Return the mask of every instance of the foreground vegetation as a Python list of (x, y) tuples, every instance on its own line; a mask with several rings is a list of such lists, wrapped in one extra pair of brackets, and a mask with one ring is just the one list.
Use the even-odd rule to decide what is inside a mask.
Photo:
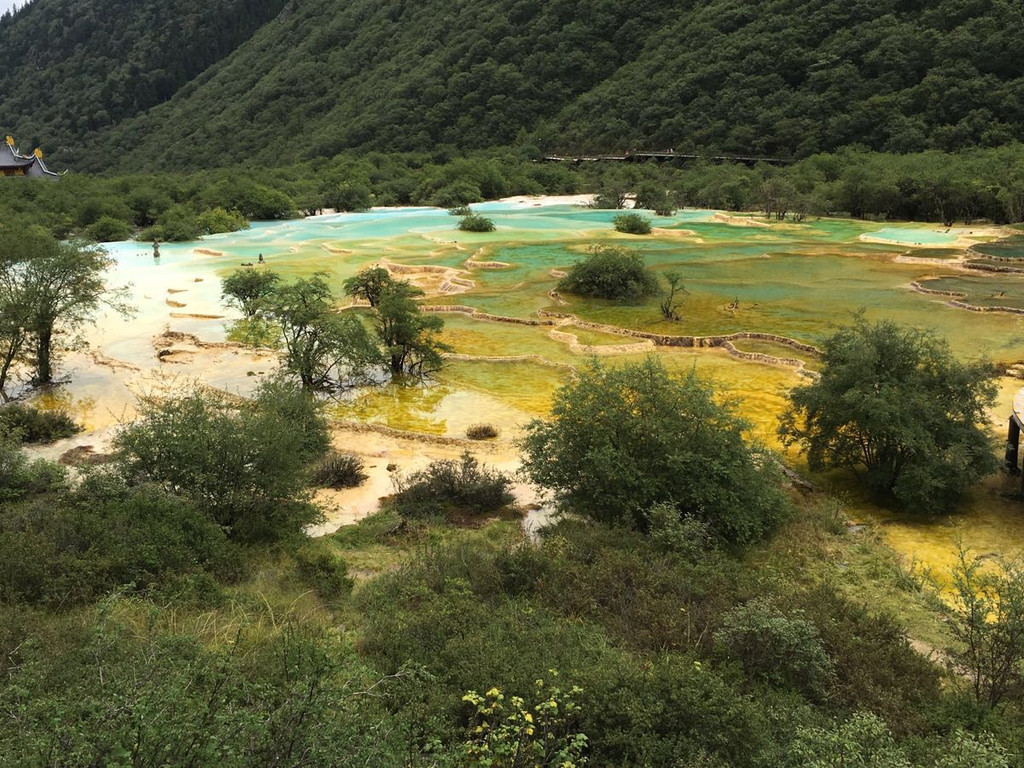
[(762, 766), (1020, 766), (1024, 731), (1024, 571), (1018, 563), (983, 561), (963, 552), (947, 604), (920, 574), (908, 572), (870, 530), (847, 526), (841, 501), (784, 484), (769, 454), (744, 442), (741, 424), (708, 384), (692, 375), (676, 380), (653, 360), (616, 369), (591, 366), (559, 392), (550, 420), (532, 423), (522, 444), (526, 473), (570, 514), (532, 536), (524, 534), (506, 476), (467, 454), (396, 478), (396, 492), (376, 515), (322, 540), (309, 540), (301, 531), (318, 517), (310, 487), (361, 482), (361, 462), (328, 451), (328, 426), (300, 384), (268, 381), (249, 402), (199, 392), (143, 403), (141, 420), (121, 428), (105, 461), (74, 470), (28, 458), (10, 434), (0, 442), (0, 668), (0, 762), (24, 765), (225, 765), (330, 763), (441, 766), (609, 765)]

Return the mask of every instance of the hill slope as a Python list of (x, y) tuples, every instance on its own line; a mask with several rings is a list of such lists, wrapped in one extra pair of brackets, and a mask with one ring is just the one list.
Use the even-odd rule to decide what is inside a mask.
[[(52, 131), (62, 146), (59, 156), (82, 169), (122, 169), (197, 167), (245, 162), (277, 164), (359, 148), (389, 151), (428, 150), (442, 144), (465, 148), (501, 146), (524, 140), (552, 149), (617, 151), (645, 146), (802, 155), (856, 143), (891, 152), (999, 145), (1024, 138), (1024, 61), (1015, 48), (1024, 35), (1024, 9), (1017, 0), (703, 0), (457, 0), (292, 0), (247, 40), (186, 84), (184, 69), (167, 79), (126, 55), (118, 72), (136, 72), (138, 87), (124, 81), (112, 106), (90, 121), (74, 99), (43, 107), (0, 89), (0, 120)], [(73, 0), (41, 0), (0, 29), (0, 37), (37, 15), (39, 25)], [(218, 0), (217, 7), (263, 8), (281, 0)], [(75, 49), (71, 59), (82, 73), (105, 59)], [(52, 78), (71, 64), (54, 59), (37, 76)], [(96, 9), (126, 6), (126, 0), (87, 0)], [(20, 54), (21, 68), (7, 66), (8, 82), (27, 69), (29, 57)]]
[(21, 10), (0, 20), (0, 130), (14, 134), (22, 146), (43, 145), (58, 161), (72, 159), (83, 139), (163, 102), (221, 58), (229, 54), (284, 7), (286, 0), (35, 0)]
[(112, 143), (137, 148), (127, 158), (132, 165), (156, 158), (161, 165), (256, 160), (263, 163), (316, 155), (331, 155), (344, 148), (370, 146), (388, 151), (425, 149), (440, 143), (468, 147), (503, 146), (618, 70), (641, 53), (643, 42), (677, 4), (671, 0), (648, 1), (639, 12), (633, 2), (568, 0), (479, 0), (407, 2), (403, 0), (311, 0), (290, 5), (294, 13), (265, 27), (202, 84), (116, 133)]
[(1024, 58), (1017, 52), (1024, 37), (1024, 6), (1016, 0), (802, 0), (713, 0), (698, 3), (651, 39), (641, 56), (568, 108), (547, 139), (573, 146), (683, 146), (772, 155), (803, 155), (857, 143), (882, 151), (955, 150), (973, 145), (994, 146), (1024, 138)]

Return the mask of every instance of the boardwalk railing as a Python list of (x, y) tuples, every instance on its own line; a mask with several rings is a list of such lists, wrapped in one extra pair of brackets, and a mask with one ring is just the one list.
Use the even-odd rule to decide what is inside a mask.
[(720, 162), (738, 162), (750, 164), (761, 162), (773, 164), (789, 164), (795, 162), (795, 158), (787, 158), (729, 154), (710, 155), (706, 154), (677, 152), (673, 150), (655, 151), (641, 151), (628, 151), (618, 154), (568, 155), (548, 154), (541, 159), (546, 162), (569, 162), (573, 163), (594, 162), (632, 162), (646, 160), (664, 161), (679, 160), (697, 160), (704, 159)]

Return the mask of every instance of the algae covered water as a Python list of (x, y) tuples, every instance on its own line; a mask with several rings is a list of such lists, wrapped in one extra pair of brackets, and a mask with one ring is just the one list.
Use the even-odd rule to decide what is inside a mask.
[[(812, 346), (859, 312), (935, 330), (962, 359), (986, 357), (1008, 365), (1024, 360), (1024, 314), (973, 311), (950, 304), (955, 297), (978, 307), (1024, 307), (1024, 275), (966, 270), (968, 245), (995, 240), (997, 232), (908, 224), (897, 226), (833, 219), (773, 224), (711, 211), (688, 211), (653, 219), (654, 235), (642, 237), (617, 234), (611, 225), (614, 213), (526, 199), (474, 206), (497, 225), (487, 234), (461, 232), (446, 211), (428, 208), (390, 209), (257, 224), (247, 231), (209, 237), (198, 243), (162, 245), (159, 261), (146, 243), (119, 243), (109, 248), (117, 263), (112, 283), (129, 283), (137, 314), (130, 322), (107, 316), (92, 336), (93, 357), (72, 359), (72, 383), (66, 392), (90, 427), (105, 427), (147, 384), (147, 377), (171, 373), (242, 394), (274, 368), (273, 358), (237, 349), (221, 349), (215, 367), (202, 355), (158, 358), (153, 339), (169, 329), (209, 342), (222, 342), (235, 315), (221, 303), (219, 280), (241, 264), (264, 263), (287, 279), (323, 271), (341, 296), (341, 281), (370, 265), (382, 262), (428, 291), (426, 303), (439, 310), (447, 305), (445, 339), (456, 353), (443, 372), (422, 386), (388, 386), (347, 393), (331, 406), (333, 416), (438, 436), (461, 437), (470, 424), (490, 421), (511, 437), (526, 420), (546, 414), (553, 394), (573, 368), (596, 354), (612, 364), (656, 353), (672, 370), (696, 370), (711, 377), (737, 401), (754, 437), (775, 445), (775, 423), (788, 389), (802, 381), (797, 365), (766, 364), (750, 358), (786, 358), (814, 369), (816, 357), (771, 339), (737, 339), (733, 349), (657, 347), (616, 330), (711, 338), (743, 332), (774, 335)], [(658, 297), (632, 306), (554, 294), (560, 273), (597, 242), (636, 248), (655, 271), (678, 270), (686, 283), (680, 322), (665, 321), (658, 312)], [(968, 518), (979, 531), (1004, 526), (984, 539), (1024, 543), (1024, 522), (1000, 521), (1011, 514), (1001, 504), (974, 501), (969, 516), (931, 526), (927, 536), (899, 521), (886, 526), (902, 551), (915, 552), (915, 545), (949, 550), (949, 526), (961, 532)], [(555, 326), (479, 319), (482, 314), (531, 323), (552, 315), (561, 317)], [(865, 509), (851, 513), (880, 517), (884, 514)], [(1000, 402), (996, 416), (1010, 405)]]

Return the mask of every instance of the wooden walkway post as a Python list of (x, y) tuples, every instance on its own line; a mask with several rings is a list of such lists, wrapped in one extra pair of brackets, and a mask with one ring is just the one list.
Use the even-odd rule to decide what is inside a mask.
[(1020, 471), (1018, 465), (1018, 458), (1021, 429), (1015, 413), (1010, 418), (1008, 428), (1007, 442), (1005, 456), (1005, 464), (1007, 471), (1011, 474), (1016, 474)]

